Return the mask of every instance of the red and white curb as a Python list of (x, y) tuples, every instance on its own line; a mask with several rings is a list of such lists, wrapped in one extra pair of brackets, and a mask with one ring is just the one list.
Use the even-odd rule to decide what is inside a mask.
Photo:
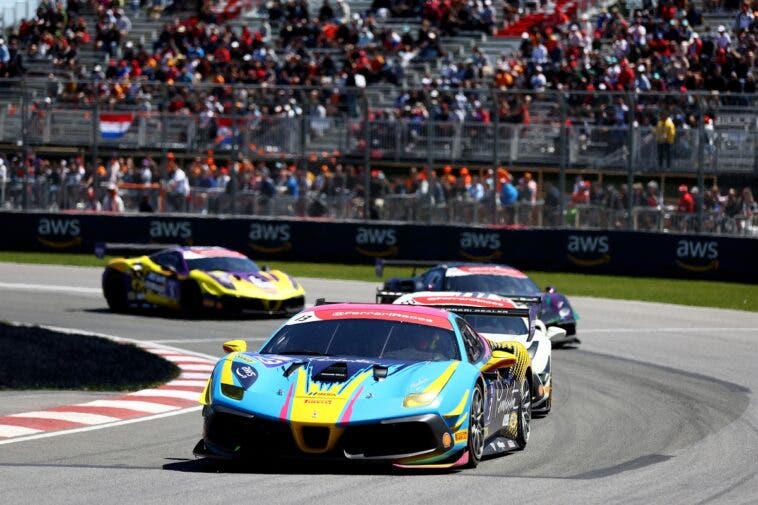
[(198, 401), (208, 378), (218, 358), (191, 352), (160, 344), (116, 337), (109, 335), (49, 326), (42, 327), (59, 332), (89, 335), (125, 343), (131, 343), (174, 363), (180, 368), (181, 372), (178, 378), (159, 387), (77, 404), (56, 407), (43, 410), (0, 416), (0, 444), (46, 437), (60, 434), (86, 431), (175, 415), (201, 409)]

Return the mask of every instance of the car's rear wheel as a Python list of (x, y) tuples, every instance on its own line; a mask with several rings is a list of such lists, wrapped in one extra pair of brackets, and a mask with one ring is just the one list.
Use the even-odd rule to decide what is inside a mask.
[(520, 403), (518, 409), (518, 415), (516, 439), (515, 440), (519, 450), (523, 450), (526, 446), (530, 435), (531, 413), (532, 400), (531, 399), (531, 387), (530, 382), (526, 377), (522, 382), (520, 388)]
[(122, 312), (126, 311), (128, 307), (127, 292), (126, 286), (122, 275), (116, 272), (110, 271), (105, 274), (103, 281), (103, 293), (110, 310), (114, 312)]
[(185, 281), (181, 287), (181, 292), (180, 301), (181, 307), (185, 314), (191, 317), (196, 317), (200, 316), (203, 310), (203, 299), (200, 287), (195, 281)]
[(484, 449), (484, 401), (481, 386), (477, 384), (473, 391), (469, 413), (468, 444), (469, 457), (468, 464), (468, 468), (475, 468), (481, 460)]

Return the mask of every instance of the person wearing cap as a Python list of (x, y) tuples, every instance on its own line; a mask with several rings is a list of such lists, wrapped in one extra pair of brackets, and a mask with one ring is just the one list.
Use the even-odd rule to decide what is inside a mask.
[(110, 182), (107, 186), (107, 192), (102, 205), (102, 209), (105, 211), (117, 213), (123, 213), (125, 210), (125, 206), (123, 201), (118, 192), (117, 184)]
[(663, 111), (660, 113), (659, 120), (654, 129), (654, 134), (657, 142), (658, 168), (663, 169), (671, 167), (671, 152), (675, 140), (676, 132), (675, 126), (671, 117), (667, 112)]

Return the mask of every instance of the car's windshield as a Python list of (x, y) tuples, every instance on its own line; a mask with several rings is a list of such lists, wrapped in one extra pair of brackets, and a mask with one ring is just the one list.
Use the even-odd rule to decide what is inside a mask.
[(515, 335), (524, 335), (528, 333), (528, 328), (524, 319), (520, 317), (508, 317), (487, 315), (469, 314), (464, 314), (464, 319), (479, 333)]
[(189, 259), (187, 263), (189, 269), (192, 270), (196, 269), (206, 271), (213, 271), (215, 270), (233, 272), (255, 272), (259, 271), (258, 266), (251, 260), (247, 258), (227, 256), (229, 257), (212, 257)]
[(452, 330), (413, 323), (372, 319), (342, 319), (338, 320), (316, 321), (287, 325), (281, 328), (260, 351), (263, 354), (293, 354), (343, 356), (377, 359), (393, 359), (415, 361), (434, 361), (459, 360), (460, 356), (455, 335)]
[(445, 277), (445, 289), (450, 291), (471, 292), (484, 292), (510, 295), (531, 296), (541, 294), (539, 289), (529, 278), (520, 278), (501, 275), (466, 275), (462, 276)]

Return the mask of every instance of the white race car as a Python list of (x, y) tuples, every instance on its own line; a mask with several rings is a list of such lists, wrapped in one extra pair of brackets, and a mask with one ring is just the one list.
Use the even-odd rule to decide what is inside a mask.
[(518, 341), (525, 346), (532, 360), (532, 411), (534, 415), (545, 416), (550, 412), (552, 404), (553, 388), (551, 369), (551, 341), (564, 339), (566, 330), (558, 327), (546, 327), (544, 323), (535, 317), (538, 307), (534, 304), (522, 304), (498, 295), (485, 293), (443, 292), (429, 291), (405, 294), (396, 299), (393, 304), (421, 305), (438, 307), (460, 315), (483, 337), (493, 342)]

